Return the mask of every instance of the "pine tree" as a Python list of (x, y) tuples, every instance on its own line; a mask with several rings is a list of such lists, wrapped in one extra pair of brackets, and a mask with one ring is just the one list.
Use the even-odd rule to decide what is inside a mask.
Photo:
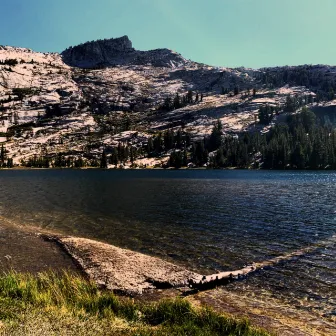
[(183, 140), (182, 131), (179, 129), (176, 134), (175, 137), (174, 141), (175, 143), (175, 147), (179, 149), (181, 149), (183, 146)]
[(162, 152), (163, 148), (162, 132), (161, 134), (161, 132), (156, 136), (154, 137), (153, 142), (153, 146), (154, 150), (157, 154)]
[(196, 95), (195, 102), (199, 102), (199, 94), (197, 91)]
[(151, 154), (153, 151), (154, 149), (153, 140), (151, 136), (148, 140), (147, 144), (147, 148), (146, 149), (148, 154)]
[(117, 166), (118, 164), (118, 152), (117, 148), (113, 148), (112, 155), (111, 153), (110, 159), (110, 163), (113, 165)]
[(164, 134), (164, 146), (166, 151), (172, 149), (174, 146), (174, 132), (171, 130), (167, 130)]
[(179, 109), (181, 106), (181, 102), (179, 94), (177, 93), (174, 99), (173, 104), (174, 109)]
[(0, 159), (2, 164), (4, 163), (6, 156), (6, 152), (4, 148), (4, 146), (2, 143), (0, 154)]
[(215, 160), (215, 168), (224, 167), (225, 163), (225, 160), (223, 152), (223, 148), (219, 148), (216, 153)]
[(8, 158), (7, 163), (7, 168), (13, 168), (13, 159), (12, 158)]
[(219, 119), (214, 125), (212, 132), (209, 139), (209, 142), (208, 146), (210, 151), (213, 151), (217, 149), (221, 146), (222, 142), (222, 131), (223, 127), (221, 122)]
[(100, 162), (100, 168), (105, 169), (107, 168), (107, 158), (105, 150), (103, 150), (102, 156)]
[(188, 165), (188, 154), (186, 148), (183, 153), (183, 159), (182, 166), (187, 167)]
[(181, 151), (175, 151), (171, 153), (169, 163), (170, 166), (176, 168), (174, 169), (178, 169), (182, 167), (183, 163), (183, 156)]
[(197, 166), (201, 166), (207, 163), (208, 161), (208, 152), (205, 147), (204, 142), (205, 141), (200, 141), (193, 145), (192, 155), (192, 159), (193, 163)]
[(193, 93), (190, 89), (187, 94), (187, 102), (188, 104), (192, 104), (193, 102)]
[(135, 161), (136, 153), (136, 149), (132, 146), (131, 145), (130, 152), (130, 159), (132, 166), (134, 162)]
[(173, 103), (171, 98), (170, 97), (166, 97), (164, 103), (162, 107), (163, 110), (167, 111), (171, 111), (173, 108)]

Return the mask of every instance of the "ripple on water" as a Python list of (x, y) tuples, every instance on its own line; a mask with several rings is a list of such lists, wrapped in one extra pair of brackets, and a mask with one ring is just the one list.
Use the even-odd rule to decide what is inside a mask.
[(262, 289), (283, 300), (299, 302), (298, 306), (319, 310), (323, 316), (330, 316), (335, 313), (336, 251), (335, 245), (336, 219), (336, 174), (327, 172), (302, 172), (210, 171), (155, 171), (151, 172), (139, 171), (8, 171), (0, 173), (0, 213), (7, 218), (29, 225), (36, 224), (68, 233), (99, 239), (124, 247), (159, 256), (185, 265), (194, 270), (210, 273), (216, 270), (223, 271), (241, 268), (245, 264), (266, 260), (325, 241), (319, 248), (303, 256), (268, 268), (243, 282), (232, 286), (238, 290), (248, 290), (257, 292)]

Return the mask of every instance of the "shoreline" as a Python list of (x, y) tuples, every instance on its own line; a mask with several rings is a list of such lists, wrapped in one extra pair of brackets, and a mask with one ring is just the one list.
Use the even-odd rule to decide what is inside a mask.
[[(103, 288), (111, 290), (117, 294), (130, 296), (141, 301), (157, 301), (163, 298), (169, 298), (184, 297), (197, 306), (210, 306), (220, 313), (228, 313), (237, 318), (249, 318), (253, 324), (263, 328), (272, 333), (275, 331), (281, 335), (305, 336), (312, 335), (330, 336), (336, 332), (336, 327), (331, 321), (321, 320), (320, 316), (289, 306), (270, 296), (267, 301), (246, 295), (242, 292), (231, 291), (224, 285), (241, 280), (249, 274), (272, 265), (296, 258), (315, 249), (320, 248), (323, 242), (311, 247), (300, 250), (236, 271), (219, 273), (217, 277), (222, 277), (223, 281), (216, 281), (213, 276), (205, 276), (189, 271), (184, 268), (162, 260), (158, 258), (88, 239), (72, 237), (47, 237), (56, 240), (81, 266), (88, 277)], [(194, 285), (199, 281), (199, 286)], [(191, 279), (195, 280), (192, 284)]]
[[(272, 333), (276, 332), (285, 336), (332, 335), (336, 330), (332, 322), (322, 321), (319, 316), (287, 306), (278, 300), (271, 297), (266, 302), (257, 298), (251, 298), (242, 293), (230, 291), (225, 285), (240, 280), (245, 276), (267, 266), (295, 258), (315, 248), (320, 248), (320, 244), (304, 249), (237, 271), (219, 273), (218, 277), (222, 276), (224, 281), (218, 283), (213, 275), (208, 277), (189, 271), (184, 268), (151, 256), (88, 239), (72, 237), (54, 237), (46, 237), (55, 241), (68, 251), (71, 256), (76, 260), (90, 279), (105, 289), (111, 290), (117, 294), (130, 296), (141, 301), (157, 301), (163, 298), (169, 298), (184, 297), (197, 306), (210, 306), (220, 313), (228, 313), (237, 318), (249, 318), (253, 324), (263, 328)], [(190, 279), (194, 279), (193, 288), (190, 288)], [(200, 286), (195, 286), (196, 282), (200, 282)], [(234, 278), (230, 277), (230, 273)]]
[(61, 273), (65, 270), (80, 275), (85, 274), (75, 265), (71, 256), (67, 255), (64, 251), (54, 244), (40, 239), (39, 229), (35, 228), (25, 227), (20, 226), (7, 219), (0, 216), (0, 272), (5, 273), (12, 271), (23, 273), (30, 273), (35, 274), (51, 270), (57, 273)]
[(19, 167), (5, 168), (0, 168), (0, 172), (3, 171), (88, 171), (116, 171), (120, 172), (121, 171), (172, 171), (176, 172), (179, 171), (238, 171), (261, 172), (294, 172), (298, 173), (309, 172), (316, 172), (335, 173), (336, 169), (265, 169), (243, 168), (234, 167), (222, 168), (213, 168), (205, 167), (193, 168), (183, 167), (178, 169), (172, 168), (161, 168), (156, 167), (136, 168), (109, 168), (87, 167), (83, 167), (79, 168), (73, 167), (57, 167), (45, 168), (27, 167), (23, 167)]
[[(261, 299), (248, 297), (242, 293), (233, 292), (220, 284), (210, 288), (204, 287), (192, 291), (188, 280), (193, 279), (197, 281), (204, 278), (201, 274), (189, 271), (184, 268), (157, 258), (89, 239), (63, 236), (53, 232), (34, 227), (23, 227), (3, 218), (6, 223), (2, 229), (7, 228), (30, 237), (34, 237), (35, 248), (40, 249), (48, 258), (50, 249), (54, 251), (52, 255), (52, 261), (47, 268), (43, 266), (39, 270), (35, 263), (43, 254), (29, 255), (30, 251), (26, 251), (30, 266), (18, 271), (38, 273), (49, 270), (61, 271), (64, 265), (72, 265), (72, 271), (87, 279), (92, 280), (99, 285), (102, 289), (114, 291), (117, 295), (126, 295), (139, 301), (154, 302), (166, 298), (182, 297), (198, 306), (210, 306), (219, 312), (226, 313), (239, 318), (248, 317), (254, 325), (264, 328), (272, 333), (276, 332), (282, 335), (291, 335), (295, 336), (316, 335), (326, 336), (336, 333), (336, 327), (324, 320), (308, 312), (304, 312), (293, 307), (288, 307), (273, 298), (266, 301)], [(17, 244), (26, 247), (24, 238)], [(133, 286), (138, 288), (135, 292)], [(297, 257), (297, 252), (292, 255)]]
[(163, 260), (159, 258), (132, 251), (94, 240), (69, 236), (58, 236), (42, 235), (41, 238), (55, 243), (68, 253), (85, 273), (92, 280), (100, 286), (116, 293), (132, 296), (137, 295), (141, 295), (145, 292), (151, 290), (175, 288), (176, 289), (187, 289), (189, 280), (197, 281), (203, 276), (185, 268)]

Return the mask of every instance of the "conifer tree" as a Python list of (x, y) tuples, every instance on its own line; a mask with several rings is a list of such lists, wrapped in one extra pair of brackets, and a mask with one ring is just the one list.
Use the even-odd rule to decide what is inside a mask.
[(193, 93), (190, 89), (187, 94), (187, 102), (188, 104), (192, 104), (193, 102)]
[(173, 104), (174, 109), (179, 109), (181, 106), (181, 101), (180, 97), (178, 93), (176, 93), (176, 95), (174, 99)]
[(223, 127), (221, 122), (222, 121), (218, 120), (217, 121), (214, 125), (212, 132), (209, 139), (209, 150), (212, 151), (216, 150), (217, 149), (221, 146), (222, 142), (222, 131)]
[(100, 162), (100, 168), (105, 169), (107, 168), (107, 158), (105, 150), (103, 150), (102, 156)]

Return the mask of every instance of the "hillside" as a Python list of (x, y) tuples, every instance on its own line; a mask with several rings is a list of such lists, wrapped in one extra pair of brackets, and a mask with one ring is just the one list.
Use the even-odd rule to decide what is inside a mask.
[[(207, 148), (205, 140), (211, 133), (215, 122), (220, 119), (222, 125), (220, 131), (222, 139), (239, 136), (245, 132), (252, 134), (267, 134), (272, 126), (306, 106), (322, 117), (323, 122), (333, 123), (335, 107), (334, 92), (336, 88), (336, 67), (322, 65), (257, 69), (214, 67), (187, 60), (177, 53), (167, 49), (140, 51), (134, 49), (128, 36), (116, 39), (93, 41), (69, 48), (62, 53), (39, 53), (28, 49), (1, 46), (0, 53), (0, 140), (4, 146), (0, 154), (1, 165), (10, 167), (20, 165), (39, 167), (80, 167), (84, 166), (121, 167), (141, 167), (164, 166), (172, 160), (172, 153), (182, 160), (184, 166), (209, 165), (218, 148)], [(203, 141), (207, 150), (206, 157), (197, 163), (193, 158), (198, 145)], [(265, 120), (261, 120), (260, 109), (269, 108)]]

